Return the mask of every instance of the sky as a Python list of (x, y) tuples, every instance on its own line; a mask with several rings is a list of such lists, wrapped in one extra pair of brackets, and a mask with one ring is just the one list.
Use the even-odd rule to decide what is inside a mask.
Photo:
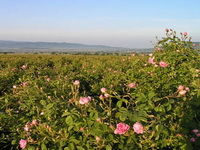
[[(57, 42), (78, 43), (94, 45), (102, 45), (122, 47), (133, 48), (149, 48), (153, 47), (156, 41), (156, 37), (161, 38), (165, 36), (165, 30), (166, 28), (175, 30), (177, 33), (186, 32), (192, 37), (192, 41), (200, 41), (200, 0), (0, 0), (0, 40), (21, 41), (31, 41), (35, 42), (39, 41), (50, 42)], [(154, 44), (151, 43), (152, 40)]]

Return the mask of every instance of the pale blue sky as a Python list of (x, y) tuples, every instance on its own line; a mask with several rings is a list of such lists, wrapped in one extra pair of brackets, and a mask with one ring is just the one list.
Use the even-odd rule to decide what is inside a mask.
[(155, 36), (161, 37), (165, 35), (165, 28), (171, 28), (177, 31), (178, 33), (183, 32), (188, 32), (189, 36), (192, 36), (193, 41), (200, 41), (200, 0), (0, 0), (0, 40), (34, 41), (65, 42), (88, 44), (92, 44), (127, 47), (134, 48), (141, 48), (154, 47), (149, 41), (155, 41)]

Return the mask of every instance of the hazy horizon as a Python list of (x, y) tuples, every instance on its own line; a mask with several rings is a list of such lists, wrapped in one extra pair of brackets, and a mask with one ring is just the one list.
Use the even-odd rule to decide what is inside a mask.
[(167, 28), (175, 30), (178, 34), (181, 32), (188, 32), (188, 35), (192, 37), (192, 42), (200, 41), (200, 31), (199, 27), (200, 19), (200, 1), (196, 0), (184, 1), (178, 0), (174, 1), (170, 0), (166, 1), (146, 0), (141, 1), (125, 0), (127, 1), (113, 0), (104, 1), (96, 0), (72, 0), (74, 1), (66, 0), (38, 0), (32, 1), (20, 0), (18, 1), (8, 0), (0, 2), (0, 17), (1, 21), (0, 28), (0, 40), (40, 42), (55, 42), (78, 43), (90, 45), (103, 45), (116, 47), (139, 48), (149, 48), (154, 47), (150, 41), (156, 42), (156, 36), (162, 38), (165, 34), (165, 29)]

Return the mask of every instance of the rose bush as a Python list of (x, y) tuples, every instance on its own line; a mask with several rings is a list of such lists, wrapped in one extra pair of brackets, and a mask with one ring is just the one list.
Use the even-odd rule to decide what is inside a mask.
[(199, 87), (200, 79), (200, 61), (199, 53), (195, 51), (190, 38), (188, 40), (187, 33), (183, 33), (180, 38), (176, 36), (176, 32), (172, 30), (166, 29), (166, 38), (159, 40), (155, 48), (154, 53), (146, 56), (142, 55), (113, 56), (55, 55), (1, 55), (0, 72), (1, 89), (0, 106), (0, 146), (3, 149), (55, 149), (74, 150), (101, 149), (112, 150), (121, 149), (125, 150), (134, 149), (194, 149), (199, 147), (200, 143), (199, 139), (200, 119), (200, 91)]

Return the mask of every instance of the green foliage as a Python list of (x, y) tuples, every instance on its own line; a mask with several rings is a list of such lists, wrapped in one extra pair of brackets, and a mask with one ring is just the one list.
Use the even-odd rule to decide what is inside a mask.
[[(166, 38), (158, 41), (154, 53), (149, 56), (125, 56), (65, 55), (0, 55), (0, 93), (0, 147), (7, 148), (19, 149), (19, 143), (20, 139), (28, 140), (27, 149), (40, 149), (44, 150), (49, 149), (80, 150), (105, 149), (103, 150), (120, 149), (126, 150), (135, 149), (194, 149), (200, 147), (200, 137), (192, 130), (196, 129), (200, 130), (200, 90), (199, 86), (200, 82), (200, 58), (199, 53), (195, 51), (190, 40), (184, 32), (179, 39), (174, 31), (166, 32)], [(130, 126), (129, 130), (122, 134), (115, 134), (116, 127), (120, 122)], [(140, 123), (145, 130), (139, 134), (132, 128), (136, 122)], [(89, 101), (84, 104), (79, 103), (82, 97)], [(102, 86), (106, 88), (106, 91), (101, 91)], [(191, 138), (195, 138), (195, 142), (190, 141)], [(79, 79), (80, 83), (74, 81)], [(149, 62), (149, 58), (153, 60)]]

